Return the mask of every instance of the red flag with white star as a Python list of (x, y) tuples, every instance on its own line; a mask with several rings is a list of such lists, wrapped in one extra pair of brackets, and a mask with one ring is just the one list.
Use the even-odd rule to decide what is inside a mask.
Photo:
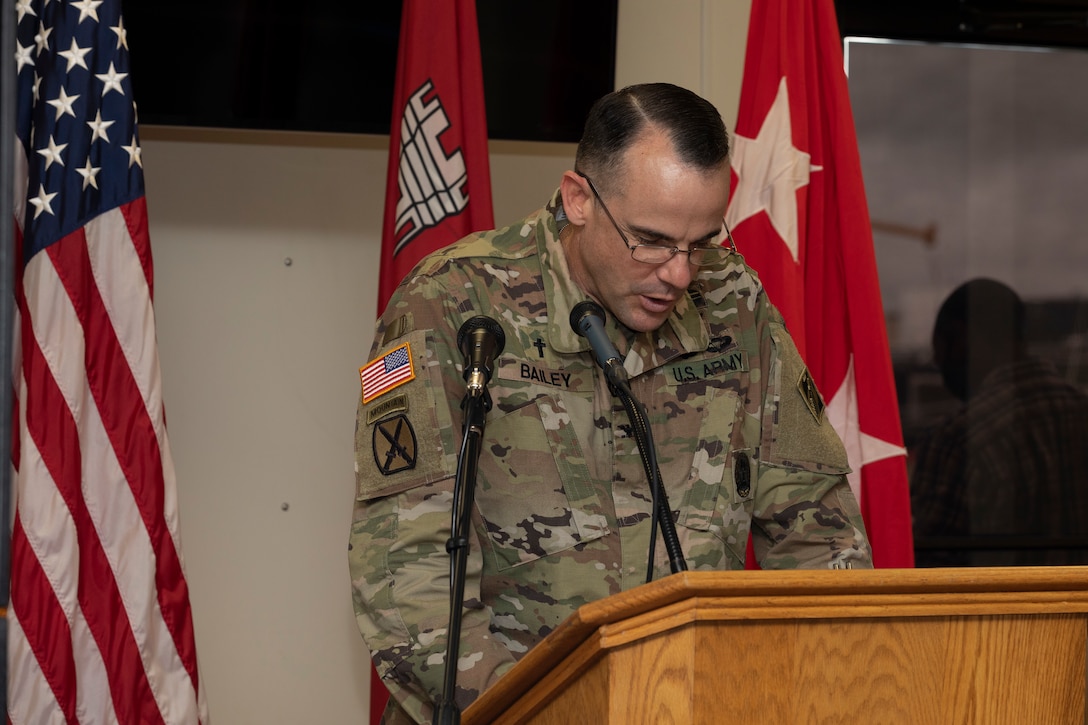
[(905, 455), (870, 224), (833, 0), (753, 0), (733, 158), (733, 192), (726, 217), (740, 251), (754, 268), (780, 310), (827, 403), (827, 414), (845, 443), (854, 472), (848, 477), (860, 504), (877, 567), (913, 567), (913, 549)]
[(420, 0), (404, 0), (393, 105), (383, 233), (378, 308), (380, 314), (395, 288), (423, 257), (475, 231), (494, 227), (490, 184), (485, 103), (475, 0), (433, 3)]

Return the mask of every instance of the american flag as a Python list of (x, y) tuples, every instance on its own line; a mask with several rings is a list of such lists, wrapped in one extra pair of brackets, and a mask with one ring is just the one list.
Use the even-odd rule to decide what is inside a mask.
[(8, 655), (8, 717), (12, 723), (208, 723), (207, 709), (198, 676), (192, 619), (181, 553), (173, 464), (165, 426), (153, 310), (153, 271), (127, 41), (119, 0), (16, 0), (17, 140), (15, 219), (18, 264), (15, 387), (18, 403), (13, 458), (15, 470)]
[(410, 347), (408, 343), (404, 343), (391, 351), (360, 368), (363, 402), (365, 403), (394, 388), (415, 378), (414, 367), (411, 360)]

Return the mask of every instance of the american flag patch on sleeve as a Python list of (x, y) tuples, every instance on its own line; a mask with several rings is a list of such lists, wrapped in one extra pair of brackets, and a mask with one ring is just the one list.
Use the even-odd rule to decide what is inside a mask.
[(406, 342), (397, 347), (359, 369), (362, 386), (362, 403), (367, 403), (386, 392), (414, 379), (415, 375), (414, 367), (409, 343)]

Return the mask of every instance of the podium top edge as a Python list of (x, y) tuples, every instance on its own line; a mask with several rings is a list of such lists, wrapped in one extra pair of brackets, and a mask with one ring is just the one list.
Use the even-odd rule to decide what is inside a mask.
[(970, 594), (997, 592), (1005, 594), (1050, 592), (1088, 595), (1088, 566), (1056, 566), (1052, 567), (983, 567), (898, 569), (694, 571), (681, 572), (582, 606), (566, 624), (575, 627), (593, 626), (614, 618), (616, 611), (621, 610), (630, 615), (695, 597), (788, 597), (803, 594), (824, 596)]

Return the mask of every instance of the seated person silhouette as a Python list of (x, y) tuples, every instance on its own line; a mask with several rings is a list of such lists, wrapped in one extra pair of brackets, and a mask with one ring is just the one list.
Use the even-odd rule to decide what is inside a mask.
[[(995, 280), (978, 278), (965, 283), (952, 292), (939, 309), (933, 332), (933, 355), (947, 389), (964, 403), (959, 410), (933, 427), (911, 453), (911, 495), (917, 566), (1088, 564), (1088, 393), (1059, 375), (1053, 366), (1026, 354), (1024, 304), (1013, 290)], [(925, 544), (935, 538), (961, 537), (965, 548), (932, 549)]]

